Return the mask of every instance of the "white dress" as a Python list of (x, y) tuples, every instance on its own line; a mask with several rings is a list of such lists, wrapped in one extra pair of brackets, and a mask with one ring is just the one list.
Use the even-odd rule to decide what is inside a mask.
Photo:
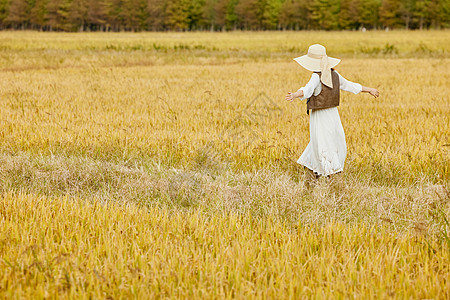
[[(298, 163), (319, 174), (326, 176), (343, 171), (347, 151), (344, 131), (342, 126), (337, 107), (330, 108), (311, 111), (310, 118), (310, 141), (305, 150), (297, 162)], [(309, 98), (313, 95), (317, 96), (322, 91), (322, 85), (318, 74), (313, 73), (309, 82), (302, 88), (304, 95), (301, 100)], [(357, 94), (362, 91), (362, 85), (349, 81), (344, 78), (338, 73), (339, 77), (340, 89)]]

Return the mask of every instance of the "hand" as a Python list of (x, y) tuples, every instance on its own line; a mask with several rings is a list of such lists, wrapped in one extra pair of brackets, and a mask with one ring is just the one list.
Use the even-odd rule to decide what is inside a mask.
[(377, 89), (371, 88), (369, 91), (370, 94), (376, 98), (379, 97), (379, 91)]
[(291, 102), (297, 97), (295, 93), (289, 92), (288, 93), (285, 97), (285, 100), (289, 101), (290, 102)]

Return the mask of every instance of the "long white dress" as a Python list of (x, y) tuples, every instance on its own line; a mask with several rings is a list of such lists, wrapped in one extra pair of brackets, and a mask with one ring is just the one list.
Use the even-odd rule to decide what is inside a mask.
[[(310, 141), (305, 150), (296, 163), (298, 163), (319, 174), (326, 176), (343, 171), (347, 151), (344, 131), (342, 126), (337, 107), (310, 111)], [(309, 98), (313, 95), (317, 96), (322, 91), (322, 85), (318, 74), (313, 73), (309, 82), (302, 88), (304, 95), (301, 100)], [(340, 89), (357, 94), (362, 91), (362, 85), (349, 81), (344, 78), (338, 73), (339, 77)]]

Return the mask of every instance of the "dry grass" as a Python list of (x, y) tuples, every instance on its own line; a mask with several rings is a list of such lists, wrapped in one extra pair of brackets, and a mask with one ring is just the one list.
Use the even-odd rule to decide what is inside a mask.
[[(297, 89), (310, 76), (291, 62), (279, 63), (247, 63), (218, 66), (176, 65), (149, 67), (62, 69), (19, 72), (4, 72), (0, 74), (2, 97), (0, 114), (2, 129), (0, 148), (8, 152), (22, 151), (49, 154), (79, 155), (111, 160), (140, 160), (144, 157), (155, 157), (174, 167), (186, 166), (198, 152), (208, 148), (210, 142), (215, 153), (221, 153), (220, 160), (228, 160), (236, 170), (257, 169), (271, 164), (290, 169), (290, 162), (298, 158), (308, 141), (308, 121), (303, 103), (283, 103), (285, 91)], [(374, 101), (369, 96), (344, 94), (340, 112), (346, 133), (349, 150), (348, 164), (364, 175), (385, 183), (413, 182), (417, 176), (425, 175), (437, 183), (448, 178), (449, 110), (446, 82), (448, 78), (447, 66), (448, 60), (417, 59), (413, 60), (381, 59), (367, 60), (349, 59), (343, 62), (339, 71), (348, 78), (380, 88), (382, 99)], [(242, 111), (253, 112), (258, 110), (245, 107), (263, 91), (279, 109), (243, 126), (239, 116), (249, 119)], [(396, 75), (404, 69), (410, 70), (403, 82)], [(233, 150), (244, 145), (248, 147), (237, 152)], [(249, 137), (254, 138), (249, 145), (244, 143)], [(261, 102), (260, 111), (268, 106)]]
[(308, 225), (338, 222), (345, 224), (361, 224), (383, 226), (387, 229), (400, 233), (411, 230), (419, 234), (438, 235), (445, 224), (439, 213), (448, 209), (449, 192), (444, 185), (433, 185), (424, 178), (413, 185), (406, 187), (398, 187), (376, 186), (353, 175), (343, 176), (336, 176), (331, 179), (322, 178), (312, 188), (308, 184), (308, 174), (300, 173), (296, 179), (283, 172), (274, 170), (265, 170), (237, 173), (227, 170), (213, 174), (200, 170), (167, 169), (158, 164), (142, 167), (98, 161), (85, 158), (68, 158), (57, 156), (36, 158), (30, 155), (21, 154), (13, 157), (6, 155), (0, 157), (0, 176), (1, 188), (4, 193), (13, 190), (28, 194), (89, 199), (93, 201), (125, 203), (133, 202), (146, 207), (158, 206), (175, 211), (187, 211), (200, 209), (205, 213), (213, 215), (217, 213), (232, 213), (238, 215), (251, 215), (256, 218), (271, 218), (281, 221), (290, 226), (295, 226), (299, 223)]
[[(0, 298), (130, 298), (195, 298), (353, 298), (448, 298), (449, 284), (450, 156), (449, 31), (422, 32), (358, 32), (212, 33), (76, 34), (20, 32), (0, 32), (0, 192), (4, 195), (0, 203)], [(375, 101), (367, 95), (343, 94), (340, 112), (349, 148), (344, 174), (310, 184), (307, 173), (294, 163), (310, 140), (304, 102), (286, 103), (283, 95), (302, 86), (311, 76), (291, 60), (316, 41), (327, 45), (330, 55), (344, 58), (337, 69), (347, 79), (380, 89), (381, 97)]]
[(338, 223), (331, 223), (323, 227), (309, 226), (292, 229), (269, 217), (263, 220), (253, 218), (250, 214), (241, 216), (217, 212), (208, 218), (200, 212), (183, 213), (152, 208), (146, 210), (131, 204), (122, 205), (106, 204), (97, 201), (90, 204), (65, 198), (53, 199), (20, 195), (4, 194), (0, 203), (2, 234), (0, 241), (2, 275), (1, 279), (2, 295), (7, 298), (32, 298), (36, 299), (61, 297), (80, 298), (217, 298), (312, 298), (316, 299), (349, 298), (379, 299), (384, 298), (423, 298), (444, 299), (449, 297), (449, 248), (435, 241), (407, 234), (397, 236), (382, 228), (378, 229), (364, 225), (345, 226)]

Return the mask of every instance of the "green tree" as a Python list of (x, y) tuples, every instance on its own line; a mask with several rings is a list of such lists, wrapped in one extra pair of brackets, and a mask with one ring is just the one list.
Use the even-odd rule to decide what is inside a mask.
[(69, 7), (69, 21), (72, 28), (72, 30), (84, 31), (86, 28), (88, 21), (88, 13), (87, 0), (72, 0)]
[(206, 27), (206, 21), (204, 18), (204, 12), (205, 0), (192, 0), (188, 1), (190, 2), (188, 9), (188, 26), (189, 30), (202, 29), (205, 25)]
[(360, 15), (360, 8), (361, 4), (359, 0), (342, 0), (341, 2), (339, 14), (339, 27), (342, 29), (354, 29), (359, 27)]
[(429, 0), (417, 0), (415, 3), (413, 14), (413, 22), (418, 25), (417, 26), (420, 30), (425, 29), (423, 28), (429, 26), (429, 15), (430, 17), (429, 10), (429, 5), (431, 1)]
[(5, 23), (15, 29), (25, 29), (29, 21), (28, 16), (31, 9), (31, 6), (29, 2), (25, 0), (12, 0), (9, 6), (8, 13), (7, 17), (5, 19)]
[(449, 27), (450, 25), (450, 0), (433, 0), (429, 5), (429, 10), (431, 22), (431, 27), (436, 28)]
[(377, 28), (379, 25), (379, 14), (378, 14), (381, 4), (381, 0), (362, 0), (359, 12), (359, 23), (366, 28), (373, 29), (373, 28)]
[(69, 7), (65, 6), (69, 3), (64, 0), (51, 0), (47, 3), (46, 8), (47, 13), (46, 16), (46, 24), (50, 30), (62, 30), (67, 29), (65, 25), (67, 24), (68, 10)]
[(108, 27), (108, 29), (112, 29), (114, 31), (120, 31), (122, 28), (124, 23), (122, 9), (123, 11), (123, 1), (121, 0), (108, 0), (105, 2), (106, 20), (106, 27)]
[(5, 21), (8, 16), (9, 2), (9, 0), (0, 0), (0, 27), (1, 29), (5, 28)]
[(107, 21), (106, 23), (107, 17), (107, 5), (104, 0), (88, 0), (87, 5), (88, 10), (87, 17), (87, 21), (89, 25), (89, 29), (94, 31), (97, 30), (103, 31), (106, 27)]
[(440, 22), (440, 26), (444, 27), (445, 28), (449, 28), (450, 26), (450, 0), (440, 0), (439, 12), (440, 16), (439, 15)]
[(283, 2), (282, 0), (267, 0), (260, 3), (263, 7), (262, 22), (263, 29), (277, 29), (279, 26), (279, 17)]
[(261, 4), (263, 2), (260, 0), (240, 0), (237, 4), (235, 9), (238, 20), (239, 27), (243, 29), (247, 29), (256, 30), (261, 29), (262, 25), (262, 20), (263, 8)]
[(30, 12), (29, 18), (32, 28), (42, 29), (46, 24), (47, 4), (48, 0), (36, 0), (36, 1)]
[(280, 12), (279, 18), (280, 26), (284, 29), (292, 29), (296, 30), (303, 29), (307, 29), (310, 23), (309, 16), (308, 4), (307, 0), (286, 0), (282, 5)]
[(123, 21), (123, 25), (125, 29), (135, 31), (139, 30), (146, 29), (149, 16), (147, 8), (148, 3), (147, 0), (123, 0), (122, 4), (122, 8), (119, 13), (121, 17), (119, 19)]
[(148, 0), (147, 3), (147, 9), (149, 18), (148, 22), (150, 30), (156, 31), (157, 30), (164, 30), (166, 3), (168, 3), (164, 0)]
[(218, 0), (214, 7), (215, 23), (216, 26), (221, 30), (226, 28), (226, 19), (227, 7), (230, 0)]
[(225, 20), (227, 29), (236, 29), (236, 28), (238, 24), (238, 16), (236, 12), (236, 7), (239, 2), (239, 0), (229, 0), (226, 9)]
[(238, 22), (238, 16), (236, 12), (236, 6), (240, 0), (218, 0), (214, 8), (215, 14), (215, 22), (220, 30), (227, 30), (236, 29)]
[(148, 5), (148, 1), (146, 0), (138, 0), (137, 5), (138, 5), (137, 14), (137, 18), (136, 18), (138, 25), (138, 29), (141, 30), (148, 30), (149, 28), (149, 15), (147, 7)]
[(251, 30), (280, 29), (322, 29), (326, 30), (347, 29), (354, 29), (362, 26), (368, 28), (377, 28), (381, 27), (398, 28), (402, 27), (414, 29), (435, 28), (450, 28), (450, 0), (0, 0), (0, 28), (27, 29), (25, 28), (52, 30), (78, 31), (91, 30), (134, 30), (222, 30), (245, 29)]
[(189, 27), (189, 16), (190, 0), (175, 0), (168, 2), (165, 11), (165, 25), (168, 29), (173, 30), (187, 30)]
[(316, 29), (333, 30), (339, 28), (339, 18), (340, 4), (340, 0), (313, 0), (310, 4), (309, 8), (310, 12), (310, 17), (313, 28)]
[(405, 29), (409, 29), (411, 25), (411, 23), (413, 19), (413, 14), (415, 3), (416, 0), (402, 0), (400, 6), (400, 10), (401, 22), (405, 27)]
[(384, 27), (395, 28), (402, 26), (402, 17), (401, 19), (402, 11), (401, 0), (383, 0), (379, 9), (379, 18), (381, 23)]
[(211, 31), (213, 31), (216, 24), (216, 13), (215, 8), (218, 2), (218, 0), (206, 0), (203, 9), (203, 18), (202, 16), (203, 21), (200, 25), (204, 28), (208, 28), (208, 26)]

